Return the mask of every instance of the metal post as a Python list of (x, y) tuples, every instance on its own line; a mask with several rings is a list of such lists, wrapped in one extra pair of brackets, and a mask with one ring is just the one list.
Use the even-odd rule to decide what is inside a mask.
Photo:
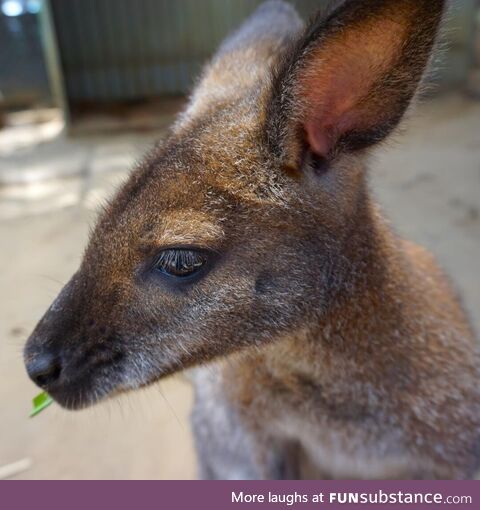
[(50, 0), (43, 0), (39, 16), (40, 36), (46, 64), (50, 87), (54, 102), (62, 111), (67, 129), (70, 124), (70, 113), (67, 95), (66, 94), (64, 77), (59, 52), (51, 2)]

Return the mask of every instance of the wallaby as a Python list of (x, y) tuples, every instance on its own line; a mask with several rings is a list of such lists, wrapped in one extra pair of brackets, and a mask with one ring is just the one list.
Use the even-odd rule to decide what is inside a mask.
[(444, 8), (444, 0), (347, 0), (323, 11), (306, 29), (290, 5), (277, 0), (264, 3), (239, 30), (221, 45), (168, 136), (147, 156), (102, 213), (78, 270), (37, 325), (24, 350), (28, 375), (66, 409), (82, 408), (113, 394), (151, 384), (168, 375), (189, 368), (196, 391), (192, 420), (202, 478), (473, 478), (480, 456), (480, 357), (474, 335), (457, 297), (429, 252), (394, 235), (370, 197), (367, 181), (368, 156), (396, 127), (416, 95), (432, 54)]

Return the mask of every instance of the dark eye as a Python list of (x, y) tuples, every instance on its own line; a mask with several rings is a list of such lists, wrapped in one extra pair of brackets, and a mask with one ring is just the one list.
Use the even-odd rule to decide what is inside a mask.
[(168, 249), (161, 252), (155, 263), (155, 268), (160, 272), (169, 276), (180, 278), (184, 278), (193, 275), (202, 269), (206, 262), (206, 255), (203, 253), (195, 250), (187, 249)]

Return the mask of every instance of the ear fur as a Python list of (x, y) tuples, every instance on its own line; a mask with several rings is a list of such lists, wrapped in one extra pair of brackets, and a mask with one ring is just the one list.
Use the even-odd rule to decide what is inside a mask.
[(270, 148), (290, 166), (298, 167), (307, 149), (317, 157), (329, 160), (341, 151), (358, 151), (383, 140), (399, 122), (416, 92), (431, 55), (445, 4), (445, 0), (346, 0), (338, 9), (314, 21), (287, 55), (275, 73), (271, 98), (266, 117), (266, 131)]

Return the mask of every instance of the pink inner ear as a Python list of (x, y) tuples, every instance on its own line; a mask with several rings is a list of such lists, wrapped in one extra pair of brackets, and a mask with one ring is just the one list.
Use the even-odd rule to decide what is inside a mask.
[(333, 145), (332, 140), (333, 136), (332, 127), (328, 128), (318, 121), (316, 120), (307, 120), (304, 125), (305, 132), (307, 137), (307, 142), (311, 150), (318, 155), (326, 158), (331, 150)]
[(310, 98), (310, 106), (317, 104), (308, 110), (304, 125), (307, 141), (312, 151), (323, 157), (328, 157), (339, 137), (353, 128), (360, 127), (365, 119), (359, 104), (361, 97), (357, 97), (364, 91), (354, 79), (347, 77), (340, 83), (335, 80), (331, 80), (330, 85), (323, 90), (329, 105), (322, 106), (318, 96)]
[(307, 141), (312, 151), (323, 157), (329, 156), (339, 138), (344, 134), (352, 130), (368, 129), (382, 118), (385, 113), (377, 102), (369, 96), (378, 81), (392, 64), (401, 46), (405, 29), (395, 18), (388, 17), (378, 20), (374, 20), (363, 25), (355, 26), (330, 40), (310, 55), (309, 62), (305, 65), (299, 78), (299, 98), (303, 106), (304, 117), (303, 126)]
[(346, 106), (344, 110), (337, 111), (336, 113), (319, 110), (315, 116), (306, 119), (304, 123), (304, 128), (306, 135), (306, 140), (311, 150), (318, 155), (327, 159), (339, 138), (350, 130), (355, 128), (359, 129), (364, 125), (368, 124), (368, 117), (367, 112), (363, 112), (359, 105), (351, 105), (349, 110)]
[(351, 129), (361, 125), (364, 120), (360, 103), (363, 96), (368, 93), (368, 89), (371, 85), (371, 80), (365, 76), (365, 71), (359, 63), (351, 60), (351, 58), (345, 58), (341, 63), (322, 60), (314, 73), (309, 74), (302, 84), (306, 106), (305, 119), (303, 125), (309, 145), (312, 151), (323, 157), (328, 157), (339, 137)]

